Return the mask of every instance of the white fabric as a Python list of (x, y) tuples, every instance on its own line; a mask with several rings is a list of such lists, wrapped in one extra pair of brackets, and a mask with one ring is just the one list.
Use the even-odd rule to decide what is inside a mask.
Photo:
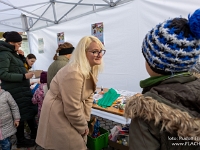
[(92, 108), (92, 113), (91, 111), (92, 114), (106, 119), (111, 120), (118, 123), (126, 125), (124, 124), (130, 124), (131, 119), (130, 121), (130, 119), (126, 120), (125, 117), (117, 115), (103, 111), (95, 109)]

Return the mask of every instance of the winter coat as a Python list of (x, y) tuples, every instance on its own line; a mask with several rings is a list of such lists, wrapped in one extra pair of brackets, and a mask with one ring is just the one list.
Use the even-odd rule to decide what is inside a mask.
[(46, 94), (47, 90), (47, 84), (45, 83), (41, 83), (35, 92), (33, 96), (32, 101), (33, 104), (37, 104), (38, 106), (38, 119), (40, 116), (40, 114), (44, 98)]
[(15, 101), (9, 92), (2, 90), (0, 90), (0, 140), (2, 140), (15, 134), (16, 132), (17, 131), (15, 126), (13, 120), (20, 120), (20, 115), (18, 107)]
[(86, 150), (86, 144), (84, 140), (86, 136), (82, 138), (82, 135), (88, 127), (87, 121), (91, 120), (90, 119), (92, 103), (93, 103), (93, 94), (96, 88), (97, 79), (92, 76), (91, 72), (89, 77), (85, 78), (81, 72), (79, 68), (80, 67), (67, 65), (58, 71), (58, 72), (52, 80), (51, 85), (50, 83), (51, 88), (47, 92), (43, 102), (39, 123), (36, 141), (36, 143), (46, 149), (63, 150)]
[(50, 83), (53, 78), (60, 69), (66, 65), (69, 61), (69, 59), (64, 55), (60, 55), (62, 56), (57, 56), (57, 60), (54, 61), (49, 67), (47, 73), (47, 84), (49, 90), (50, 87)]
[(21, 117), (21, 121), (32, 119), (37, 113), (37, 106), (33, 105), (31, 99), (32, 99), (32, 95), (30, 87), (30, 83), (29, 79), (23, 79), (23, 74), (27, 73), (22, 60), (18, 54), (16, 52), (13, 45), (10, 45), (10, 44), (3, 41), (0, 41), (0, 79), (2, 83), (1, 85), (3, 89), (9, 92), (13, 97), (17, 104), (19, 108)]
[(126, 105), (125, 112), (125, 116), (132, 118), (129, 131), (129, 144), (130, 150), (200, 150), (200, 93), (200, 80), (193, 76), (189, 75), (187, 76), (180, 76), (174, 77), (164, 80), (149, 87), (144, 88), (144, 95), (140, 96), (134, 96), (130, 99)]

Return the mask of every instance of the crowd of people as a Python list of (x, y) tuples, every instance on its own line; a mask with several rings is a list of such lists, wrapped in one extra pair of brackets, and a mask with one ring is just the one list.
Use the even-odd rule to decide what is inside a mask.
[[(25, 57), (22, 49), (20, 49), (22, 38), (18, 32), (12, 31), (3, 33), (4, 41), (0, 41), (0, 77), (2, 90), (0, 87), (0, 142), (2, 150), (11, 150), (10, 136), (16, 133), (17, 141), (17, 147), (31, 147), (37, 144), (46, 149), (57, 150), (86, 150), (87, 135), (89, 134), (88, 123), (90, 119), (93, 100), (93, 94), (96, 89), (98, 75), (103, 69), (103, 57), (106, 52), (102, 43), (97, 37), (91, 36), (84, 36), (78, 43), (75, 49), (71, 43), (66, 42), (59, 45), (54, 58), (54, 62), (49, 66), (48, 71), (41, 74), (40, 83), (36, 91), (32, 93), (30, 87), (30, 80), (35, 73), (29, 71), (36, 60), (35, 54), (30, 54)], [(139, 93), (131, 97), (127, 102), (124, 114), (126, 118), (132, 118), (129, 131), (129, 146), (130, 150), (163, 150), (168, 149), (172, 150), (179, 149), (199, 149), (199, 144), (193, 144), (200, 141), (200, 97), (199, 93), (200, 89), (199, 69), (200, 41), (200, 8), (186, 19), (181, 17), (167, 20), (162, 23), (157, 25), (150, 31), (146, 35), (142, 44), (142, 52), (146, 62), (145, 66), (150, 78), (140, 81), (140, 85), (143, 89), (142, 93)], [(30, 139), (25, 138), (24, 133), (25, 122), (30, 129)], [(36, 123), (36, 115), (40, 119)]]
[[(0, 70), (0, 77), (2, 84), (2, 92), (6, 91), (11, 94), (10, 97), (14, 99), (17, 105), (15, 112), (19, 108), (20, 115), (14, 115), (14, 108), (11, 115), (13, 114), (14, 122), (19, 122), (12, 125), (15, 130), (9, 134), (5, 135), (2, 133), (1, 145), (3, 150), (8, 149), (8, 147), (4, 147), (4, 143), (9, 141), (10, 136), (14, 134), (17, 128), (16, 136), (17, 138), (17, 148), (24, 147), (31, 147), (35, 145), (35, 141), (44, 148), (51, 149), (63, 149), (63, 145), (58, 143), (63, 142), (59, 137), (63, 136), (63, 140), (67, 138), (70, 142), (75, 139), (79, 141), (80, 144), (73, 144), (64, 142), (66, 147), (72, 147), (69, 149), (86, 149), (86, 145), (85, 143), (87, 139), (88, 129), (87, 123), (90, 119), (91, 108), (93, 100), (92, 96), (96, 87), (98, 73), (103, 70), (102, 57), (105, 53), (103, 45), (98, 38), (91, 36), (86, 36), (82, 38), (75, 49), (72, 44), (67, 42), (60, 44), (53, 59), (55, 60), (49, 67), (45, 77), (41, 72), (39, 87), (31, 94), (30, 83), (30, 79), (33, 77), (34, 73), (29, 71), (36, 60), (36, 56), (34, 54), (30, 54), (25, 57), (23, 52), (20, 48), (22, 39), (18, 32), (13, 31), (11, 32), (5, 32), (4, 35), (5, 41), (0, 41), (0, 63), (1, 61)], [(26, 123), (30, 129), (30, 139), (24, 138), (24, 129)], [(59, 135), (60, 131), (64, 126), (65, 132)], [(39, 124), (37, 127), (36, 118), (36, 114), (39, 119)], [(66, 136), (68, 132), (72, 132), (74, 136)], [(44, 89), (48, 84), (48, 89)], [(59, 125), (57, 129), (53, 127)], [(46, 131), (51, 129), (51, 133)], [(70, 106), (71, 109), (65, 109)], [(10, 122), (13, 121), (10, 117)], [(45, 127), (48, 123), (48, 128)], [(69, 95), (65, 93), (72, 93)], [(73, 56), (71, 57), (72, 52), (73, 52)], [(58, 115), (57, 117), (51, 117)]]

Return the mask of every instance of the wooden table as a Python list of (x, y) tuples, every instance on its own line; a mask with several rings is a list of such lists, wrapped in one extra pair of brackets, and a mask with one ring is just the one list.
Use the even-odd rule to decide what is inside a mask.
[(121, 116), (123, 116), (124, 112), (125, 111), (119, 111), (119, 109), (112, 107), (117, 104), (112, 104), (112, 106), (110, 107), (104, 108), (97, 105), (98, 104), (93, 104), (92, 108), (96, 109), (110, 113), (115, 114)]
[[(92, 108), (92, 112), (91, 112), (92, 114), (106, 119), (111, 120), (115, 122), (117, 122), (121, 124), (123, 124), (130, 123), (130, 119), (126, 120), (124, 116), (123, 117), (124, 112), (119, 111), (119, 109), (112, 107), (117, 104), (112, 104), (112, 106), (110, 107), (105, 108), (101, 107), (96, 104), (93, 104)], [(103, 90), (105, 94), (108, 90), (107, 88), (103, 88)], [(101, 88), (97, 87), (97, 92), (99, 92)]]
[(91, 112), (92, 114), (100, 117), (103, 118), (114, 121), (115, 122), (122, 124), (125, 124), (130, 123), (130, 119), (126, 120), (127, 119), (123, 116), (124, 112), (118, 111), (120, 110), (115, 108), (112, 106), (117, 104), (113, 104), (111, 107), (103, 108), (101, 107), (96, 104), (93, 104), (92, 108), (92, 112)]
[[(96, 104), (93, 104), (92, 108), (96, 109), (110, 113), (115, 114), (121, 116), (123, 116), (124, 112), (125, 111), (119, 111), (119, 109), (112, 106), (116, 105), (117, 104), (113, 104), (109, 107), (105, 108), (101, 107)], [(101, 92), (101, 88), (99, 87), (98, 86), (96, 90), (99, 94)], [(103, 88), (103, 92), (105, 93), (110, 89), (107, 88)]]

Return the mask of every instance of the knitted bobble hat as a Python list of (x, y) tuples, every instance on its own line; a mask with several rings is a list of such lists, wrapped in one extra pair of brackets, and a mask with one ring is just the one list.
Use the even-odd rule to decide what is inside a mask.
[(21, 36), (18, 32), (12, 31), (10, 32), (5, 32), (3, 35), (3, 36), (6, 40), (6, 42), (21, 42), (22, 41), (22, 37)]
[(167, 75), (175, 73), (188, 71), (195, 65), (199, 58), (200, 50), (200, 8), (193, 13), (193, 14), (188, 16), (188, 20), (183, 18), (175, 18), (164, 22), (159, 24), (148, 33), (143, 41), (142, 48), (142, 52), (147, 62), (152, 70), (157, 73)]

